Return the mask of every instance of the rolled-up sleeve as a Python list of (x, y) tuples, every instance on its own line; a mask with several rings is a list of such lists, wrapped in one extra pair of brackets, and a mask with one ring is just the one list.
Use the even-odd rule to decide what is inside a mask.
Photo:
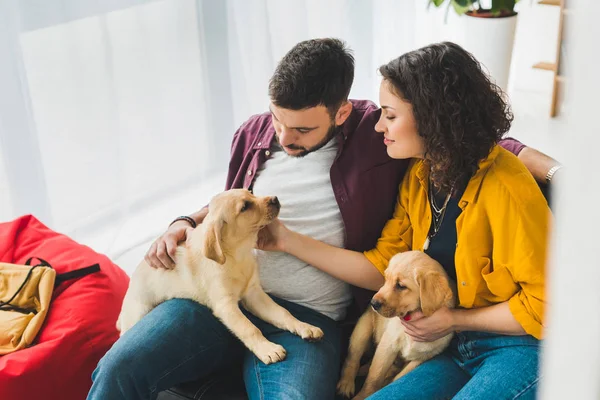
[(406, 211), (408, 205), (409, 187), (409, 176), (408, 172), (400, 186), (398, 199), (392, 219), (387, 222), (377, 243), (375, 248), (365, 252), (364, 253), (368, 260), (383, 274), (387, 267), (390, 259), (398, 253), (410, 250), (412, 246), (412, 237), (413, 233), (411, 223), (408, 215)]
[(549, 228), (551, 215), (547, 207), (542, 204), (528, 207), (520, 213), (519, 220), (516, 227), (513, 256), (509, 267), (515, 280), (522, 289), (509, 299), (509, 308), (514, 317), (527, 333), (541, 340), (543, 333), (545, 302), (545, 276), (547, 256)]

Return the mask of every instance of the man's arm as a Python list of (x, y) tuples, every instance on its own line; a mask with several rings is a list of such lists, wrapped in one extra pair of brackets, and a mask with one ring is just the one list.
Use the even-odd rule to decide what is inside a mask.
[[(184, 220), (179, 220), (171, 224), (167, 229), (150, 247), (144, 258), (149, 265), (154, 268), (174, 269), (175, 265), (175, 257), (178, 244), (186, 240), (190, 230), (194, 229), (188, 221)], [(239, 142), (243, 140), (248, 136), (242, 132), (248, 127), (250, 120), (240, 127), (234, 135), (231, 147), (229, 168), (225, 188), (227, 190), (233, 187), (235, 178), (239, 170), (244, 155), (245, 145)], [(197, 225), (201, 224), (208, 213), (208, 205), (200, 210), (189, 215)]]
[(525, 165), (539, 183), (545, 184), (558, 182), (557, 181), (556, 177), (560, 175), (559, 170), (555, 170), (549, 183), (547, 180), (547, 175), (554, 167), (560, 166), (559, 162), (543, 153), (542, 153), (535, 149), (526, 146), (518, 155), (518, 157)]

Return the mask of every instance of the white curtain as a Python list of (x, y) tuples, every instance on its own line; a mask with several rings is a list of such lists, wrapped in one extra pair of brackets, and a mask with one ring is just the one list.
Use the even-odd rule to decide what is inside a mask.
[[(201, 0), (0, 0), (0, 203), (0, 221), (31, 212), (48, 225), (109, 253), (156, 235), (174, 215), (199, 209), (223, 184), (231, 138), (236, 128), (251, 115), (266, 111), (268, 103), (267, 88), (270, 75), (279, 59), (296, 43), (307, 38), (332, 36), (344, 39), (355, 52), (357, 70), (352, 97), (377, 100), (377, 66), (414, 47), (415, 0), (380, 0), (371, 2), (358, 0), (233, 0), (223, 1)], [(133, 220), (142, 224), (144, 234), (122, 226)]]

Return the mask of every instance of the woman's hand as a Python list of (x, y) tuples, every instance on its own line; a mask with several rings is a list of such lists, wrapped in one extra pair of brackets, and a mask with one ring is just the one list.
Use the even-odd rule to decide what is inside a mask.
[(453, 310), (446, 307), (443, 307), (435, 312), (429, 317), (424, 316), (421, 311), (411, 312), (409, 320), (401, 319), (401, 322), (405, 328), (406, 333), (414, 340), (418, 342), (431, 342), (443, 337), (454, 331), (454, 317)]
[(285, 241), (290, 232), (277, 217), (274, 221), (260, 230), (258, 235), (257, 248), (266, 251), (277, 251), (281, 252), (285, 251)]

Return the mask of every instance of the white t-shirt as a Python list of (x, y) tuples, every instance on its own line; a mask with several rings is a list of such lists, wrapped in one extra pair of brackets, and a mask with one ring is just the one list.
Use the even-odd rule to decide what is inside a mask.
[[(320, 149), (300, 158), (288, 156), (275, 142), (270, 148), (271, 155), (257, 172), (253, 187), (253, 193), (258, 196), (277, 196), (281, 204), (280, 219), (289, 229), (337, 247), (344, 247), (345, 229), (341, 214), (333, 192), (330, 177), (330, 169), (338, 151), (337, 138), (334, 137), (330, 142)], [(350, 285), (329, 275), (289, 254), (278, 252), (257, 251), (261, 283), (266, 292), (275, 296), (313, 309), (335, 320), (342, 320), (352, 299)]]

